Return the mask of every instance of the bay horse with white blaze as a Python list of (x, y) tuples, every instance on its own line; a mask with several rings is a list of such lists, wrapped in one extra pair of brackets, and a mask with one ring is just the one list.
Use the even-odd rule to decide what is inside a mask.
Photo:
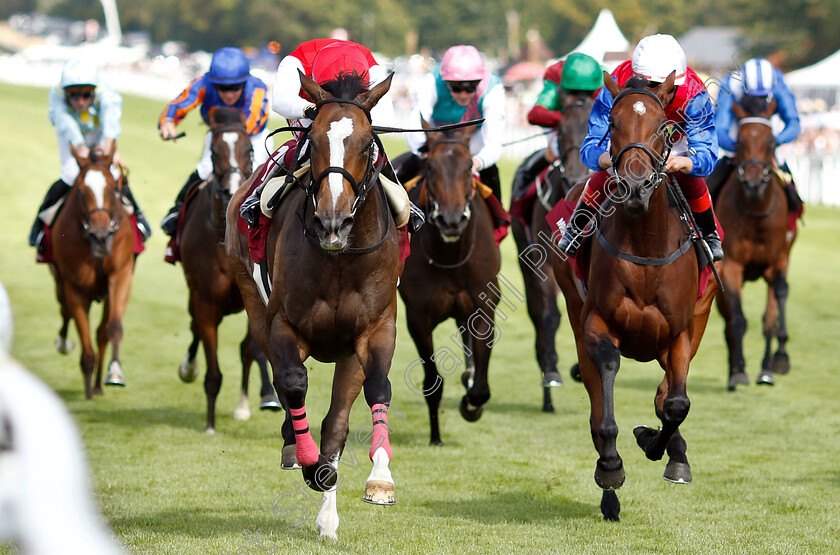
[[(775, 169), (775, 140), (770, 119), (776, 108), (776, 101), (757, 103), (755, 97), (745, 96), (743, 102), (753, 102), (752, 106), (733, 103), (733, 111), (739, 125), (734, 161), (738, 170), (731, 174), (723, 186), (715, 202), (715, 209), (726, 232), (723, 245), (725, 254), (721, 276), (726, 292), (717, 299), (718, 308), (726, 323), (725, 334), (729, 355), (729, 390), (735, 390), (738, 384), (748, 384), (743, 351), (743, 339), (747, 326), (742, 307), (741, 292), (744, 282), (763, 278), (769, 286), (764, 321), (765, 351), (757, 384), (775, 384), (774, 373), (785, 374), (789, 371), (789, 358), (785, 348), (788, 336), (786, 325), (785, 310), (788, 291), (787, 272), (791, 248), (796, 237), (796, 228), (789, 229), (789, 210), (784, 189)], [(778, 350), (772, 353), (773, 339), (778, 341)]]
[[(573, 95), (559, 89), (563, 114), (559, 128), (558, 146), (559, 158), (550, 165), (545, 178), (538, 177), (536, 181), (536, 198), (524, 224), (519, 218), (512, 218), (511, 224), (519, 255), (518, 259), (525, 286), (528, 312), (535, 330), (535, 349), (538, 365), (541, 373), (544, 396), (542, 411), (554, 412), (551, 395), (551, 387), (563, 385), (562, 375), (557, 370), (558, 356), (555, 343), (555, 337), (561, 321), (561, 314), (557, 305), (558, 286), (551, 269), (550, 255), (552, 248), (547, 244), (551, 239), (551, 231), (545, 217), (556, 203), (566, 196), (574, 185), (585, 178), (589, 171), (581, 160), (580, 148), (588, 129), (588, 118), (594, 101), (590, 93)], [(571, 376), (580, 382), (578, 364), (572, 366)]]
[[(69, 352), (71, 343), (66, 339), (70, 318), (74, 320), (82, 346), (80, 364), (83, 373), (86, 399), (91, 399), (94, 394), (102, 394), (102, 372), (106, 348), (110, 342), (112, 349), (105, 384), (124, 386), (125, 382), (119, 357), (119, 347), (123, 333), (122, 322), (127, 306), (135, 263), (134, 244), (136, 237), (130, 218), (125, 209), (120, 192), (122, 177), (117, 181), (111, 171), (115, 145), (110, 153), (102, 153), (100, 149), (94, 149), (89, 158), (83, 158), (71, 147), (74, 156), (80, 168), (80, 172), (52, 226), (50, 235), (54, 261), (49, 264), (56, 283), (56, 291), (63, 321), (55, 347), (61, 352)], [(90, 334), (89, 310), (92, 302), (104, 300), (102, 319), (97, 330), (97, 352), (93, 350)], [(94, 365), (96, 369), (95, 381), (93, 377)]]
[[(211, 114), (211, 156), (213, 164), (213, 174), (208, 182), (202, 184), (185, 207), (182, 226), (179, 230), (179, 247), (182, 266), (189, 289), (189, 311), (192, 319), (191, 328), (193, 337), (184, 360), (179, 368), (179, 377), (186, 382), (193, 382), (197, 376), (196, 356), (199, 342), (203, 345), (207, 369), (204, 384), (207, 400), (207, 433), (215, 433), (215, 406), (222, 379), (218, 361), (218, 327), (224, 317), (241, 311), (245, 307), (225, 253), (225, 212), (232, 195), (251, 174), (252, 164), (252, 145), (246, 129), (244, 113), (241, 109), (218, 107)], [(247, 420), (250, 416), (247, 394), (251, 363), (256, 361), (259, 367), (262, 384), (260, 407), (265, 410), (280, 410), (280, 404), (274, 393), (268, 373), (266, 358), (248, 329), (240, 347), (240, 357), (242, 364), (242, 376), (240, 400), (234, 412), (235, 420)]]
[[(449, 367), (444, 374), (450, 374), (461, 364), (461, 353), (434, 349), (432, 334), (437, 325), (450, 317), (455, 319), (462, 339), (466, 369), (461, 378), (467, 390), (460, 404), (460, 412), (467, 421), (474, 422), (480, 418), (485, 404), (489, 399), (488, 366), (495, 337), (494, 322), (495, 309), (500, 297), (497, 276), (500, 266), (499, 250), (495, 243), (493, 218), (478, 190), (471, 171), (472, 161), (468, 142), (475, 128), (471, 126), (444, 132), (426, 131), (428, 152), (422, 176), (411, 192), (413, 203), (425, 208), (426, 223), (411, 239), (412, 254), (407, 258), (398, 290), (405, 304), (408, 328), (424, 366), (424, 383), (422, 393), (428, 406), (431, 432), (431, 444), (440, 446), (439, 409), (443, 391), (443, 380), (436, 363)], [(423, 121), (423, 128), (430, 127)]]
[[(394, 482), (388, 467), (391, 454), (387, 417), (392, 391), (388, 376), (395, 347), (397, 298), (397, 280), (400, 273), (398, 234), (378, 174), (384, 161), (381, 145), (372, 128), (370, 110), (390, 88), (391, 76), (367, 91), (365, 80), (353, 72), (321, 86), (301, 74), (302, 88), (317, 105), (318, 114), (308, 131), (311, 156), (310, 175), (277, 206), (269, 227), (266, 252), (271, 288), (266, 304), (252, 276), (253, 267), (246, 238), (237, 228), (240, 207), (249, 187), (237, 190), (228, 208), (226, 242), (229, 260), (241, 290), (254, 336), (266, 353), (274, 372), (274, 385), (287, 411), (283, 427), (284, 455), (292, 449), (308, 486), (325, 494), (315, 525), (322, 535), (335, 538), (338, 521), (336, 507), (337, 467), (348, 436), (350, 408), (363, 387), (372, 416), (370, 456), (374, 466), (365, 488), (364, 501), (387, 505), (395, 503)], [(310, 356), (323, 362), (336, 362), (330, 410), (323, 421), (320, 450), (310, 433), (305, 404), (309, 378), (303, 362)]]
[[(623, 89), (605, 72), (605, 85), (615, 100), (611, 112), (611, 154), (616, 184), (624, 199), (599, 225), (585, 267), (586, 288), (576, 279), (568, 262), (555, 256), (554, 273), (563, 292), (575, 336), (581, 375), (591, 401), (590, 425), (592, 438), (599, 455), (595, 472), (595, 483), (604, 490), (601, 509), (605, 520), (619, 520), (620, 505), (615, 491), (624, 483), (625, 471), (615, 443), (618, 432), (614, 409), (614, 384), (622, 355), (644, 362), (657, 360), (666, 373), (653, 401), (656, 414), (662, 422), (661, 431), (639, 425), (634, 431), (637, 442), (650, 460), (660, 460), (667, 449), (669, 461), (663, 478), (680, 484), (692, 481), (684, 440), (678, 431), (691, 406), (685, 390), (689, 365), (701, 341), (716, 288), (711, 282), (698, 300), (698, 259), (680, 212), (668, 202), (663, 169), (669, 150), (664, 106), (671, 96), (675, 81), (673, 71), (665, 82), (651, 89), (631, 79)], [(582, 185), (572, 190), (571, 198), (580, 196)]]

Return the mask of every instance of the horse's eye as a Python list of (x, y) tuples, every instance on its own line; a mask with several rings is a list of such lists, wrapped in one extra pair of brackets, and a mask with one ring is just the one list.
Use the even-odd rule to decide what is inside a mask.
[(615, 127), (614, 121), (612, 117), (610, 117), (608, 121), (610, 130), (611, 129), (614, 129)]

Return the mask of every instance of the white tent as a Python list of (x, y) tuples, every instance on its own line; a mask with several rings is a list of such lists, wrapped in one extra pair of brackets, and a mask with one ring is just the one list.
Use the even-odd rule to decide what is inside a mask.
[(829, 107), (840, 103), (840, 50), (813, 65), (790, 72), (785, 75), (785, 81), (797, 97), (812, 98), (821, 98), (826, 101)]
[(614, 66), (622, 60), (618, 59), (624, 55), (624, 59), (628, 58), (631, 45), (620, 29), (611, 10), (605, 8), (601, 10), (595, 22), (589, 32), (578, 46), (568, 53), (580, 52), (591, 56), (603, 65)]

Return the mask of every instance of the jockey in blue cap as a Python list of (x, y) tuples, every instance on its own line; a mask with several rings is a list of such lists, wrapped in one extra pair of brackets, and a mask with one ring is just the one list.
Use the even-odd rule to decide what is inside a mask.
[[(209, 125), (211, 112), (218, 107), (231, 107), (243, 109), (246, 120), (246, 128), (251, 138), (255, 167), (265, 162), (273, 147), (266, 143), (269, 131), (266, 126), (269, 109), (269, 101), (266, 84), (260, 79), (251, 75), (249, 62), (240, 48), (226, 47), (214, 52), (209, 71), (191, 83), (180, 95), (167, 105), (160, 117), (158, 126), (161, 138), (165, 140), (176, 138), (176, 125), (193, 109), (199, 106), (202, 119)], [(175, 204), (161, 222), (162, 229), (170, 236), (176, 232), (178, 220), (188, 189), (210, 178), (213, 171), (210, 146), (212, 135), (208, 130), (205, 140), (205, 149), (199, 162), (178, 195)]]

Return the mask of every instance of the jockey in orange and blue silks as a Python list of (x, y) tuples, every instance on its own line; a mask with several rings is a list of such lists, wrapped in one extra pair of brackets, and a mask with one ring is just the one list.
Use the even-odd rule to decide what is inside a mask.
[[(732, 108), (733, 104), (749, 100), (765, 103), (776, 100), (776, 110), (771, 120), (777, 146), (791, 142), (799, 136), (801, 130), (799, 114), (794, 96), (785, 83), (782, 72), (776, 68), (766, 59), (754, 58), (746, 61), (743, 67), (725, 77), (721, 84), (717, 100), (718, 105), (715, 111), (716, 126), (720, 148), (723, 154), (718, 162), (713, 173), (707, 180), (714, 194), (727, 179), (735, 166), (732, 157), (735, 151), (738, 124), (734, 116)], [(777, 165), (790, 175), (790, 171), (781, 156), (777, 153)], [(789, 184), (793, 184), (792, 179), (788, 179)]]
[[(240, 108), (244, 113), (246, 129), (250, 135), (255, 167), (265, 162), (272, 148), (269, 139), (267, 125), (269, 104), (267, 85), (260, 79), (251, 75), (249, 62), (241, 50), (233, 47), (226, 47), (214, 52), (209, 71), (194, 81), (166, 106), (159, 119), (158, 125), (162, 139), (176, 139), (176, 127), (190, 111), (198, 107), (205, 123), (210, 124), (210, 114), (218, 107)], [(205, 138), (205, 148), (196, 168), (178, 194), (175, 205), (163, 219), (161, 226), (169, 236), (174, 233), (187, 190), (192, 186), (210, 178), (213, 172), (211, 153), (212, 133), (208, 131)]]
[[(416, 129), (421, 128), (421, 119), (434, 126), (456, 123), (481, 118), (485, 120), (471, 137), (469, 146), (473, 161), (473, 172), (479, 174), (480, 180), (491, 188), (497, 199), (501, 199), (501, 188), (497, 164), (501, 156), (505, 122), (505, 110), (506, 104), (504, 88), (499, 77), (487, 70), (481, 53), (472, 45), (456, 45), (445, 51), (440, 63), (424, 76), (414, 93), (414, 99), (410, 116), (410, 127)], [(426, 141), (426, 133), (408, 133), (405, 139), (414, 157), (405, 161), (400, 170), (401, 179), (406, 180), (419, 174), (422, 166), (421, 161)]]
[[(624, 86), (631, 77), (640, 77), (655, 85), (662, 83), (675, 71), (675, 88), (672, 99), (665, 106), (666, 117), (672, 123), (671, 128), (674, 143), (663, 169), (673, 175), (683, 192), (715, 260), (723, 259), (723, 251), (720, 238), (717, 232), (711, 198), (703, 177), (710, 174), (717, 160), (718, 146), (713, 103), (702, 80), (693, 70), (687, 67), (685, 53), (675, 38), (670, 35), (657, 34), (643, 38), (634, 51), (632, 59), (619, 65), (612, 74), (619, 86)], [(588, 133), (582, 144), (581, 156), (585, 166), (597, 171), (591, 175), (573, 215), (573, 222), (567, 226), (558, 246), (570, 255), (575, 253), (580, 231), (576, 225), (578, 213), (584, 210), (584, 204), (590, 213), (597, 212), (608, 195), (605, 191), (609, 180), (608, 170), (612, 165), (609, 142), (610, 112), (613, 105), (613, 96), (605, 87), (597, 96), (590, 115)]]

